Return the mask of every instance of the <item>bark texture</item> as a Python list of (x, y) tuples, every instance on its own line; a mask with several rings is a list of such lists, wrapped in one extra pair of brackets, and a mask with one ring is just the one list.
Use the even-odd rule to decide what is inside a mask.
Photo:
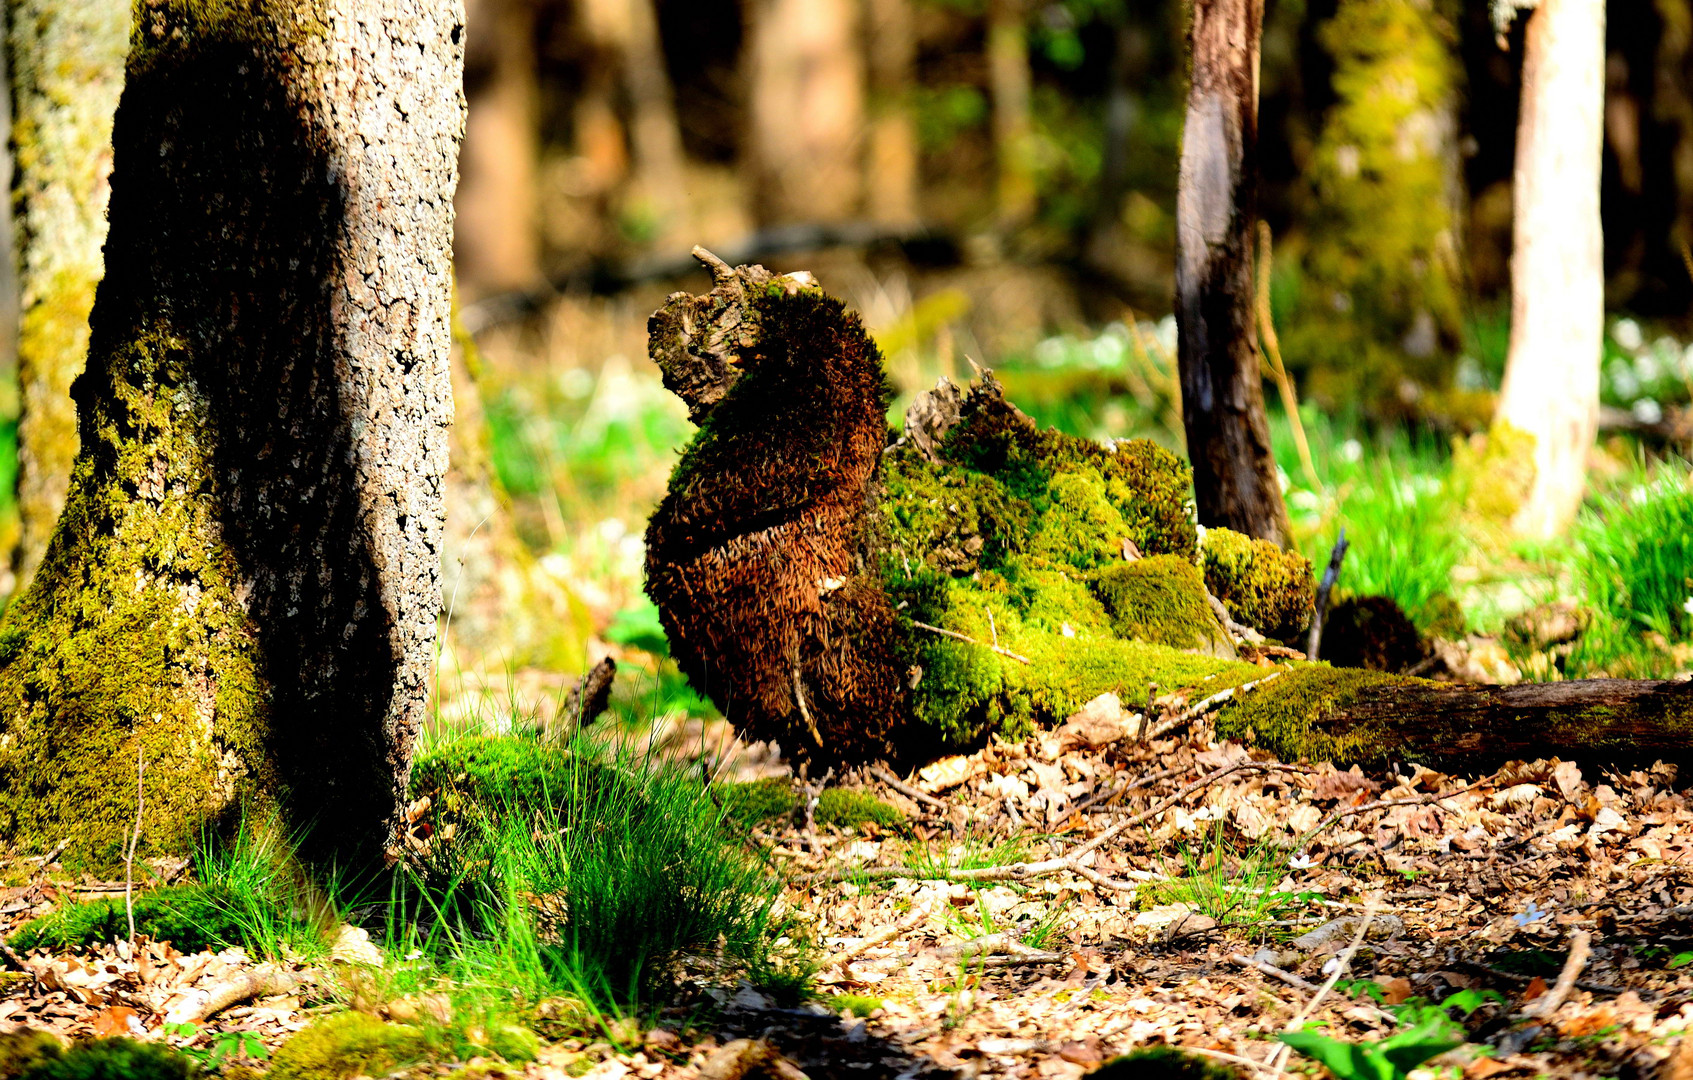
[(462, 124), (462, 8), (423, 0), (148, 0), (139, 7), (117, 119), (106, 273), (93, 308), (88, 368), (75, 382), (81, 440), (66, 508), (33, 584), (0, 625), (0, 831), (25, 848), (71, 838), (74, 858), (110, 862), (134, 813), (136, 754), (146, 760), (146, 847), (181, 850), (246, 799), (281, 806), (319, 848), (378, 848), (403, 794), (413, 740), (425, 706), (440, 594), (441, 480), (447, 464), (451, 203)]
[(752, 166), (753, 212), (761, 224), (846, 220), (857, 214), (861, 199), (860, 149), (864, 116), (864, 77), (857, 0), (749, 0), (747, 7), (749, 36), (746, 55), (748, 98), (748, 159)]
[(1262, 12), (1262, 0), (1195, 0), (1191, 29), (1191, 75), (1178, 183), (1176, 312), (1183, 415), (1200, 522), (1288, 546), (1289, 528), (1269, 441), (1254, 327), (1252, 256), (1256, 209), (1257, 81)]
[(131, 15), (129, 0), (19, 0), (8, 5), (7, 45), (12, 81), (15, 227), (21, 296), (18, 354), (19, 400), (17, 498), (21, 532), (12, 563), (20, 590), (35, 571), (64, 503), (79, 436), (69, 385), (83, 367), (88, 347), (88, 317), (102, 272), (113, 116), (122, 86)]
[(530, 288), (542, 280), (539, 193), (538, 107), (534, 7), (530, 0), (470, 0), (466, 7), (468, 36), (465, 81), (469, 112), (460, 165), (462, 175), (455, 199), (454, 255), (459, 282), (470, 297)]
[(1586, 457), (1598, 427), (1604, 284), (1600, 190), (1605, 68), (1603, 0), (1544, 0), (1528, 17), (1514, 183), (1511, 340), (1496, 422), (1533, 436), (1533, 485), (1512, 521), (1518, 533), (1542, 538), (1557, 535), (1573, 520), (1584, 490)]

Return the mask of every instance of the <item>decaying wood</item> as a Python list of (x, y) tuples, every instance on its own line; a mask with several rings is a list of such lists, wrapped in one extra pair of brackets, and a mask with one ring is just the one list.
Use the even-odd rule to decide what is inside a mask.
[(1317, 722), (1324, 733), (1338, 738), (1361, 728), (1370, 728), (1370, 740), (1389, 756), (1409, 760), (1455, 763), (1505, 759), (1617, 757), (1641, 759), (1685, 757), (1693, 743), (1693, 681), (1594, 679), (1553, 683), (1479, 687), (1427, 683), (1366, 688)]

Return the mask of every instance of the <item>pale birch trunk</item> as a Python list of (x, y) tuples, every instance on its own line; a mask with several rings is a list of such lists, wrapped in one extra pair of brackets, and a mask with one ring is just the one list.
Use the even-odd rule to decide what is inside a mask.
[(1512, 329), (1505, 379), (1495, 421), (1533, 435), (1535, 473), (1531, 489), (1512, 524), (1521, 535), (1545, 538), (1559, 534), (1573, 519), (1583, 495), (1586, 457), (1597, 429), (1603, 325), (1603, 256), (1600, 197), (1605, 65), (1603, 0), (1543, 0), (1528, 18), (1514, 185), (1514, 242), (1512, 262)]

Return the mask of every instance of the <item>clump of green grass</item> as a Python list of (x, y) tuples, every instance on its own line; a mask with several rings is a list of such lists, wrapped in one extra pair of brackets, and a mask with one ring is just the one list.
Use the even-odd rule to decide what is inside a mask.
[(662, 1000), (683, 971), (780, 983), (800, 958), (784, 954), (775, 906), (780, 882), (740, 840), (695, 775), (679, 767), (643, 758), (603, 736), (588, 735), (562, 747), (519, 737), (479, 737), (440, 747), (418, 763), (416, 791), (433, 793), (437, 828), (421, 874), (405, 883), (388, 918), (390, 948), (419, 958), (408, 978), (415, 987), (445, 980), (489, 1008), (523, 1011), (549, 999), (572, 998), (602, 1027)]
[[(194, 883), (138, 891), (133, 899), (136, 934), (168, 942), (183, 953), (238, 945), (256, 958), (280, 958), (287, 954), (313, 955), (326, 950), (325, 930), (336, 922), (323, 893), (310, 883), (286, 843), (272, 826), (254, 827), (244, 824), (230, 840), (207, 837), (194, 856)], [(128, 938), (130, 913), (122, 897), (67, 905), (26, 924), (10, 938), (11, 947), (22, 950), (44, 949), (60, 952)]]
[(1566, 666), (1570, 674), (1654, 675), (1670, 673), (1666, 646), (1693, 638), (1693, 473), (1686, 468), (1665, 468), (1643, 482), (1590, 499), (1577, 525), (1569, 564), (1578, 594), (1593, 617), (1585, 633), (1577, 641)]
[(1180, 842), (1177, 848), (1182, 870), (1172, 880), (1147, 886), (1141, 896), (1150, 904), (1185, 903), (1220, 923), (1259, 933), (1303, 906), (1307, 897), (1276, 889), (1288, 868), (1290, 850), (1286, 845), (1267, 838), (1246, 843), (1232, 836), (1221, 820), (1196, 842)]

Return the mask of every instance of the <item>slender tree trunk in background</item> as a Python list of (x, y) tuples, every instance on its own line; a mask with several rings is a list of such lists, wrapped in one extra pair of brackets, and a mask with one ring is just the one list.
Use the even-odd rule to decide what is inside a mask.
[(1534, 436), (1534, 482), (1512, 525), (1521, 535), (1546, 538), (1559, 534), (1574, 518), (1584, 491), (1586, 457), (1596, 433), (1599, 401), (1604, 289), (1600, 189), (1605, 67), (1603, 0), (1544, 0), (1528, 17), (1515, 171), (1512, 273), (1512, 328), (1505, 378), (1495, 420)]
[(864, 117), (864, 80), (857, 0), (748, 0), (747, 77), (752, 210), (760, 224), (849, 220), (860, 211), (862, 180), (859, 163)]
[(1253, 233), (1256, 213), (1257, 72), (1262, 13), (1262, 0), (1195, 0), (1191, 31), (1191, 76), (1178, 181), (1176, 311), (1184, 422), (1200, 523), (1230, 529), (1287, 546), (1291, 537), (1267, 430), (1254, 327)]
[(685, 250), (695, 242), (689, 213), (685, 159), (673, 92), (653, 0), (626, 0), (628, 31), (623, 38), (622, 65), (630, 112), (629, 132), (634, 166), (632, 202), (636, 210), (651, 219), (653, 241), (665, 249)]
[(469, 297), (532, 287), (542, 278), (538, 167), (538, 98), (533, 0), (469, 0), (467, 7), (467, 40), (465, 88), (470, 108), (460, 162), (461, 180), (456, 195), (455, 260), (459, 284)]
[(1037, 193), (1032, 168), (1032, 134), (1031, 77), (1026, 24), (1028, 0), (988, 0), (987, 49), (994, 138), (998, 168), (998, 209), (1001, 226), (1012, 227), (1028, 220), (1035, 211)]
[(110, 863), (134, 815), (137, 754), (145, 761), (146, 845), (180, 852), (243, 804), (280, 805), (316, 849), (377, 850), (405, 792), (412, 743), (425, 707), (440, 600), (441, 480), (447, 465), (451, 204), (462, 124), (462, 9), (439, 0), (151, 0), (135, 30), (117, 119), (105, 274), (93, 309), (88, 367), (74, 385), (82, 441), (64, 513), (33, 583), (0, 624), (0, 833), (24, 849), (70, 839), (75, 860)]
[(868, 0), (868, 63), (871, 115), (866, 163), (866, 210), (872, 220), (892, 226), (913, 225), (919, 220), (918, 139), (909, 101), (914, 79), (916, 45), (913, 0)]
[(17, 496), (20, 536), (12, 558), (17, 588), (22, 589), (36, 569), (63, 506), (79, 438), (69, 385), (84, 365), (88, 344), (88, 317), (102, 272), (113, 116), (121, 89), (131, 15), (129, 0), (13, 0), (7, 10), (15, 164), (12, 192), (17, 215), (17, 245), (22, 307), (18, 346), (19, 403)]

